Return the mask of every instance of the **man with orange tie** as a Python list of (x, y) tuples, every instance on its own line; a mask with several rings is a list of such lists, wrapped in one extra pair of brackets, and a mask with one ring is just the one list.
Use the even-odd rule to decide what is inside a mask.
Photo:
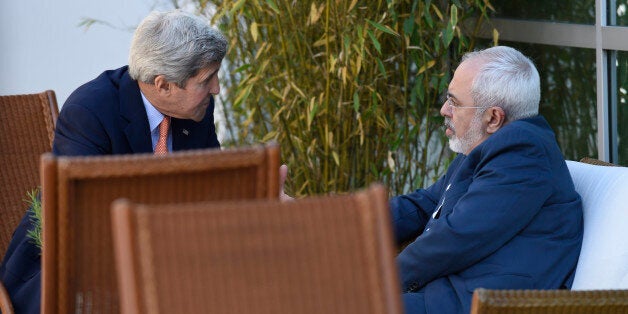
[[(215, 130), (213, 114), (214, 110), (214, 96), (220, 92), (218, 71), (227, 49), (227, 41), (221, 33), (210, 26), (205, 19), (179, 11), (164, 12), (153, 12), (143, 20), (136, 30), (130, 48), (129, 65), (115, 70), (106, 71), (93, 80), (81, 86), (72, 93), (63, 106), (57, 121), (52, 152), (57, 155), (98, 155), (147, 153), (164, 154), (171, 151), (220, 147)], [(26, 236), (27, 231), (33, 229), (28, 212), (16, 230), (11, 243), (0, 267), (0, 279), (9, 292), (16, 313), (39, 313), (40, 303), (40, 250)]]
[(154, 13), (148, 16), (136, 30), (131, 46), (128, 66), (105, 72), (95, 79), (80, 87), (67, 98), (58, 119), (53, 148), (53, 152), (58, 155), (90, 155), (144, 153), (155, 151), (159, 137), (159, 124), (169, 122), (168, 135), (166, 142), (167, 151), (219, 147), (213, 119), (214, 103), (213, 96), (220, 92), (218, 72), (227, 47), (227, 41), (220, 32), (210, 27), (204, 19), (177, 11), (168, 13)]

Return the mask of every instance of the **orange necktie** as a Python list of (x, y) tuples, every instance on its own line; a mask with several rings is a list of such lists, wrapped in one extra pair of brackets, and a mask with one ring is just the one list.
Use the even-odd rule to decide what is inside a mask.
[(165, 115), (162, 121), (159, 126), (159, 138), (155, 148), (154, 153), (156, 155), (164, 155), (168, 153), (167, 141), (169, 125), (170, 123), (170, 117)]

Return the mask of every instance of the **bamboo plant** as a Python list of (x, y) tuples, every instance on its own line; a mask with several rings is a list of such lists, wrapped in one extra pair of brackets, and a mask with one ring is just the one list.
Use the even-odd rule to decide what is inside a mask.
[(362, 188), (374, 181), (382, 182), (396, 195), (432, 182), (444, 172), (444, 167), (451, 158), (441, 127), (443, 121), (439, 114), (442, 98), (452, 72), (463, 53), (474, 48), (475, 35), (485, 21), (491, 6), (488, 0), (433, 1), (429, 0), (372, 1), (344, 0), (311, 1), (261, 0), (216, 1), (194, 0), (197, 12), (211, 17), (214, 24), (219, 26), (230, 42), (221, 82), (223, 90), (219, 99), (223, 107), (217, 120), (223, 122), (218, 126), (226, 135), (222, 146), (246, 145), (274, 140), (281, 144), (283, 162), (288, 164), (290, 171), (287, 189), (294, 196), (344, 192)]

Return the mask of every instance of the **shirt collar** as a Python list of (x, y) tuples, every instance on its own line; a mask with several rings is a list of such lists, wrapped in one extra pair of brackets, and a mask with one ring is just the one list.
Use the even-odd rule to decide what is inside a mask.
[(145, 96), (141, 91), (140, 91), (144, 106), (146, 111), (149, 124), (149, 125), (151, 132), (155, 130), (159, 125), (165, 116), (155, 108)]

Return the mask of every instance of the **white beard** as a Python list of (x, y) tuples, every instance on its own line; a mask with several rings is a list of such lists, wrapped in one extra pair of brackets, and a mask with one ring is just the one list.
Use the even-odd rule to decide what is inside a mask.
[(452, 130), (453, 134), (449, 140), (449, 146), (451, 150), (457, 153), (461, 153), (465, 154), (470, 151), (473, 146), (481, 140), (484, 135), (484, 132), (482, 132), (481, 114), (476, 114), (470, 124), (469, 129), (463, 137), (458, 137), (454, 127), (449, 118), (445, 120), (445, 126)]

